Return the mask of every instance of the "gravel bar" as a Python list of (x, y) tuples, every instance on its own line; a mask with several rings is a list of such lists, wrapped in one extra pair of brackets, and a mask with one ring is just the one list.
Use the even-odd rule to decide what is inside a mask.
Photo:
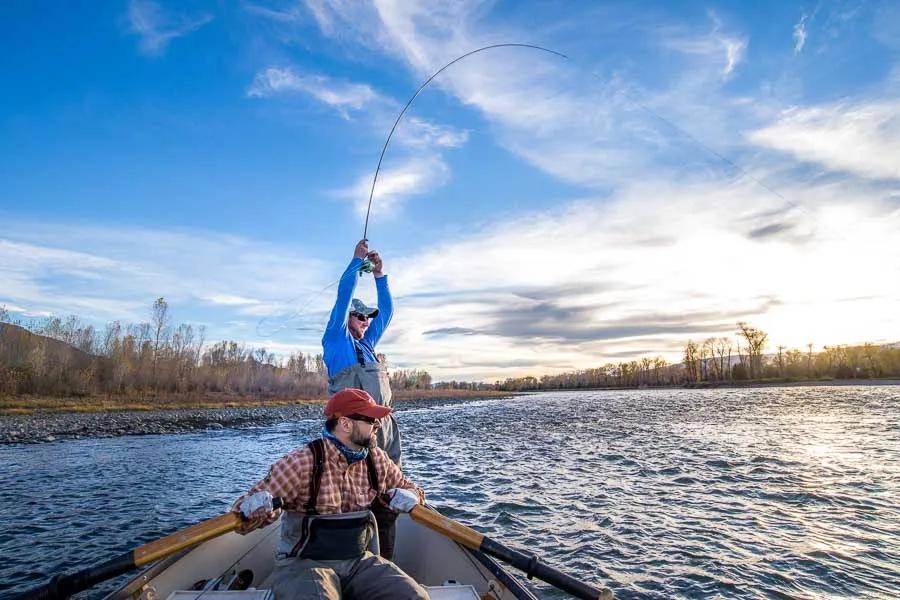
[[(322, 418), (323, 404), (299, 404), (286, 406), (203, 409), (188, 409), (145, 411), (120, 411), (97, 413), (58, 413), (38, 412), (28, 415), (0, 416), (0, 444), (52, 442), (65, 439), (98, 438), (134, 435), (182, 433), (191, 431), (262, 426), (310, 418)], [(477, 398), (460, 399), (400, 400), (395, 403), (395, 410), (399, 411), (474, 402)]]

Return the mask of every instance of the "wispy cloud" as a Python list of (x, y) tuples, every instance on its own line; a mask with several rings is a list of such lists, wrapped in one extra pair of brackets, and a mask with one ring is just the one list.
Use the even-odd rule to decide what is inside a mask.
[[(378, 199), (380, 215), (387, 216), (396, 212), (408, 198), (423, 194), (444, 184), (449, 180), (449, 169), (441, 154), (443, 150), (457, 148), (465, 144), (470, 136), (468, 131), (432, 122), (418, 116), (409, 116), (399, 124), (392, 139), (394, 154), (399, 147), (411, 150), (407, 155), (389, 159), (380, 172), (375, 194)], [(374, 134), (380, 136), (389, 129), (402, 104), (378, 93), (366, 84), (342, 81), (316, 74), (300, 75), (291, 68), (272, 68), (259, 72), (247, 92), (250, 97), (268, 98), (294, 93), (305, 94), (337, 111), (342, 118), (349, 119), (351, 110), (365, 122)], [(365, 215), (373, 176), (368, 170), (352, 186), (334, 191), (334, 196), (354, 202), (358, 214)]]
[(829, 169), (853, 173), (862, 177), (900, 179), (900, 100), (852, 104), (846, 103), (785, 110), (775, 122), (749, 134), (749, 139), (757, 144), (786, 152), (799, 160), (818, 163)]
[(257, 305), (261, 303), (259, 300), (238, 296), (226, 294), (215, 294), (204, 298), (213, 304), (228, 306), (240, 306)]
[(165, 11), (158, 3), (151, 0), (130, 0), (127, 13), (130, 31), (140, 37), (138, 44), (141, 52), (149, 56), (156, 56), (162, 54), (171, 41), (197, 30), (201, 27), (213, 20), (213, 16), (206, 13), (190, 15)]
[(807, 38), (806, 23), (807, 19), (807, 15), (804, 13), (801, 17), (800, 21), (794, 25), (793, 32), (793, 38), (795, 43), (794, 48), (795, 53), (799, 54), (804, 48)]
[(379, 99), (378, 95), (369, 85), (347, 82), (343, 82), (321, 75), (302, 75), (289, 68), (270, 67), (257, 74), (246, 94), (251, 97), (266, 98), (286, 93), (294, 92), (306, 94), (335, 109), (345, 119), (350, 119), (349, 110), (359, 111), (365, 106)]
[[(422, 157), (412, 158), (398, 164), (384, 168), (379, 173), (372, 201), (378, 206), (379, 219), (395, 216), (405, 200), (411, 197), (424, 194), (442, 185), (446, 184), (450, 177), (450, 170), (439, 155), (433, 154)], [(359, 178), (354, 186), (334, 192), (337, 196), (352, 201), (359, 215), (365, 216), (372, 184), (372, 173)]]
[(719, 64), (721, 77), (726, 78), (730, 76), (743, 59), (748, 43), (745, 37), (724, 32), (722, 23), (714, 13), (710, 15), (713, 24), (713, 30), (706, 34), (689, 33), (682, 30), (669, 27), (662, 29), (660, 41), (663, 46), (671, 50), (696, 57), (702, 60), (707, 64)]

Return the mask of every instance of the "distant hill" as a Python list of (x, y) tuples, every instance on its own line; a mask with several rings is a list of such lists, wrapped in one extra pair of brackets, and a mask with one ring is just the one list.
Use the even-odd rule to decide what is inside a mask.
[(71, 368), (82, 369), (90, 367), (98, 361), (106, 360), (102, 357), (87, 353), (64, 342), (45, 336), (33, 333), (18, 325), (6, 323), (0, 323), (0, 365), (10, 368), (17, 368), (28, 364), (32, 364), (35, 353), (42, 353), (42, 358), (52, 363), (63, 364)]
[(64, 391), (77, 395), (88, 393), (92, 383), (102, 371), (109, 371), (109, 359), (92, 355), (59, 340), (33, 333), (20, 326), (6, 323), (0, 323), (0, 395), (7, 394), (15, 395), (22, 392), (57, 393)]

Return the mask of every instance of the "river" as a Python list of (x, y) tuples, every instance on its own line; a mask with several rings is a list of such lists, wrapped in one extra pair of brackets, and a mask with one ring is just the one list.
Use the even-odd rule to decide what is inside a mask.
[[(543, 556), (549, 563), (587, 581), (612, 587), (618, 598), (724, 597), (733, 598), (900, 598), (900, 385), (699, 390), (560, 392), (403, 411), (399, 416), (404, 435), (406, 472), (426, 489), (430, 501), (449, 515), (502, 542)], [(166, 435), (151, 435), (0, 446), (0, 596), (29, 588), (55, 573), (84, 567), (223, 511), (278, 458), (319, 431), (319, 420), (305, 420), (273, 426)], [(566, 597), (540, 583), (533, 588), (542, 598)], [(111, 586), (82, 595), (97, 598)]]

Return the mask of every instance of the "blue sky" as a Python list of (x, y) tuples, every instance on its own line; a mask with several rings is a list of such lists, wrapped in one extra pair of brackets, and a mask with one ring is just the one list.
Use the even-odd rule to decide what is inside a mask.
[[(207, 325), (209, 339), (236, 339), (286, 355), (294, 350), (316, 353), (332, 290), (362, 231), (365, 205), (381, 146), (397, 113), (422, 81), (447, 62), (477, 47), (500, 43), (536, 44), (567, 54), (569, 61), (528, 48), (502, 48), (475, 54), (445, 71), (413, 104), (388, 149), (370, 220), (370, 244), (383, 253), (399, 309), (383, 348), (394, 366), (425, 368), (438, 378), (486, 379), (557, 372), (653, 354), (676, 360), (685, 340), (733, 334), (735, 321), (746, 320), (769, 331), (773, 345), (836, 344), (900, 339), (900, 251), (895, 239), (900, 223), (900, 8), (894, 2), (516, 3), (486, 2), (161, 2), (134, 0), (61, 7), (56, 3), (22, 2), (0, 7), (3, 51), (0, 55), (0, 301), (18, 317), (76, 314), (92, 322), (146, 320), (153, 299), (165, 295), (177, 321)], [(371, 280), (362, 281), (360, 295), (374, 300)]]

